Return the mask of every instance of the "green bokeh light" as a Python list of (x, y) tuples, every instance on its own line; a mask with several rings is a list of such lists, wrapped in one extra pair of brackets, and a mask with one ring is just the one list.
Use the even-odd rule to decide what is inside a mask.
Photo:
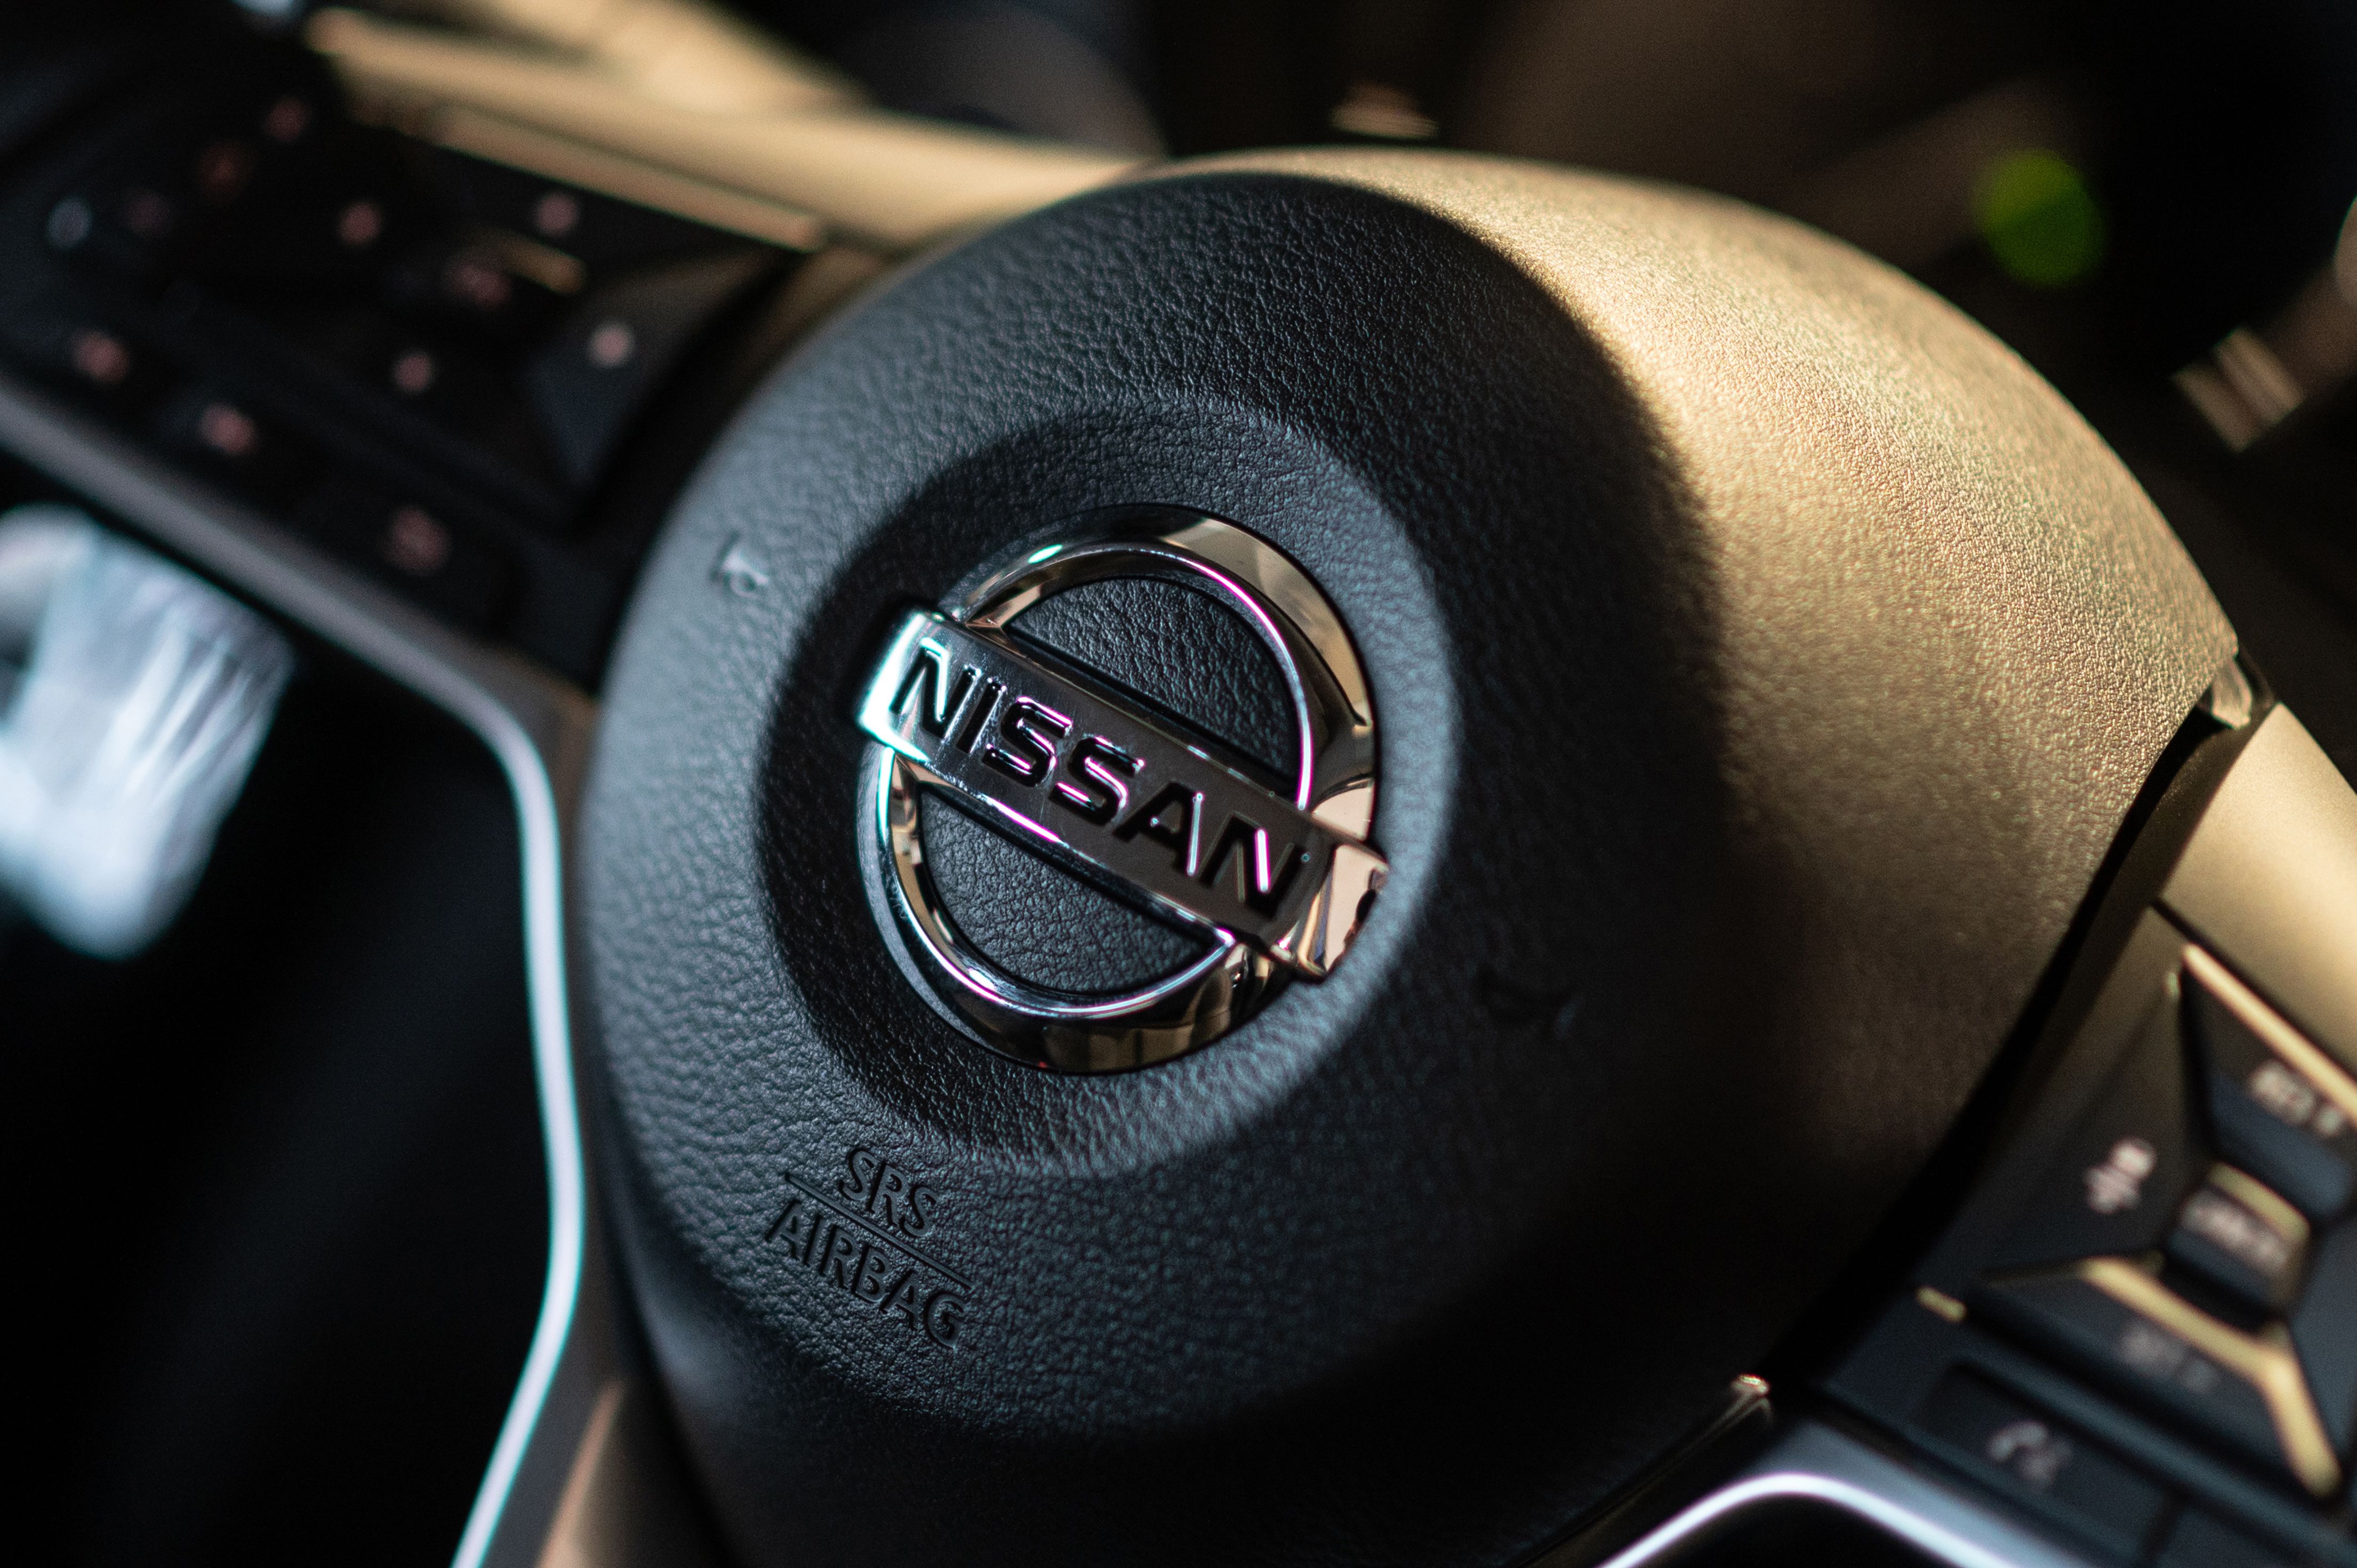
[(1985, 168), (1975, 188), (1974, 209), (1976, 228), (2001, 268), (2015, 279), (2038, 286), (2057, 287), (2082, 280), (2095, 271), (2104, 251), (2105, 236), (2103, 215), (2078, 168), (2051, 151), (2034, 149), (2007, 154)]

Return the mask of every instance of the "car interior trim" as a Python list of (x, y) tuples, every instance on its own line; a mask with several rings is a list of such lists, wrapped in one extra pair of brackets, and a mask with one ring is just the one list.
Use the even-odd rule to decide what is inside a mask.
[(2357, 1121), (2357, 1080), (2296, 1029), (2222, 962), (2200, 946), (2188, 943), (2182, 957), (2183, 965), (2278, 1056), (2298, 1070), (2352, 1121)]
[(486, 1559), (571, 1340), (582, 1293), (587, 1230), (586, 1174), (574, 1069), (574, 1045), (565, 958), (562, 856), (565, 821), (576, 795), (597, 707), (579, 689), (513, 655), (472, 642), (314, 552), (258, 516), (203, 491), (125, 442), (0, 372), (0, 447), (146, 532), (148, 537), (307, 628), (447, 713), (478, 736), (495, 756), (512, 794), (521, 837), (527, 986), (552, 1227), (544, 1297), (519, 1380), (453, 1560), (456, 1568), (475, 1568)]
[(2278, 1337), (2257, 1337), (2232, 1328), (2179, 1298), (2132, 1261), (2119, 1258), (2097, 1258), (2074, 1264), (2074, 1272), (2102, 1293), (2158, 1322), (2201, 1352), (2244, 1376), (2263, 1392), (2287, 1457), (2302, 1484), (2319, 1498), (2329, 1496), (2339, 1485), (2341, 1475), (2330, 1441), (2288, 1343)]
[[(1688, 1546), (1752, 1512), (1781, 1503), (1812, 1502), (1831, 1507), (1898, 1538), (1951, 1568), (2084, 1568), (2084, 1559), (2053, 1546), (1825, 1423), (1807, 1420), (1796, 1425), (1727, 1484), (1706, 1495), (1602, 1563), (1598, 1568), (1644, 1568), (1676, 1558)], [(1540, 1568), (1569, 1568), (1577, 1540), (1543, 1562)]]

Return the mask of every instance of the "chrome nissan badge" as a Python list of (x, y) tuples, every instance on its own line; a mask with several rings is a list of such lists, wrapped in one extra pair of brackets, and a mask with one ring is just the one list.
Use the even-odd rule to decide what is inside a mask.
[[(1385, 861), (1368, 841), (1374, 810), (1375, 725), (1363, 670), (1332, 606), (1294, 563), (1244, 530), (1213, 518), (1161, 518), (1110, 527), (1030, 551), (986, 577), (947, 613), (910, 609), (894, 626), (858, 707), (858, 723), (874, 742), (864, 782), (862, 846), (878, 919), (901, 964), (950, 1019), (991, 1047), (1027, 1061), (1074, 1071), (1116, 1070), (1164, 1060), (1206, 1043), (1241, 1023), (1294, 978), (1320, 981), (1341, 961), (1385, 876)], [(1153, 578), (1196, 589), (1241, 618), (1276, 661), (1293, 713), (1290, 780), (1265, 781), (1190, 725), (1010, 629), (1009, 623), (1049, 596), (1089, 582)], [(1120, 994), (1079, 994), (1039, 985), (990, 961), (959, 929), (928, 867), (921, 806), (927, 791), (1118, 899), (1204, 940), (1200, 957)]]

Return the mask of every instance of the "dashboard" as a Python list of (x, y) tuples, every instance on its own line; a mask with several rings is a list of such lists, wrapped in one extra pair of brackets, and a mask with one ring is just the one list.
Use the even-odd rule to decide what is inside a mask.
[[(782, 1561), (793, 1511), (772, 1495), (839, 1483), (827, 1556), (2110, 1567), (2357, 1563), (2357, 16), (2320, 0), (2231, 13), (1870, 3), (651, 5), (677, 53), (541, 0), (28, 7), (0, 23), (0, 735), (32, 736), (39, 639), (55, 634), (10, 596), (5, 543), (67, 536), (124, 542), (223, 599), (279, 651), (159, 914), (111, 950), (75, 940), (34, 868), (86, 843), (52, 825), (0, 858), (0, 1028), (22, 1076), (11, 1101), (30, 1328), (26, 1493), (39, 1551), (61, 1561)], [(1277, 1118), (1276, 1089), (1228, 1062), (1309, 1011), (1361, 922), (1371, 972), (1392, 949), (1370, 911), (1416, 897), (1419, 665), (1382, 642), (1495, 595), (1495, 647), (1522, 635), (1509, 573), (1471, 542), (1369, 587), (1221, 492), (1128, 360), (1087, 275), (1064, 278), (1024, 235), (1157, 235), (1153, 258), (1103, 274), (1166, 291), (1137, 307), (1219, 316), (1183, 296), (1226, 262), (1189, 258), (1297, 221), (1341, 278), (1351, 249), (1453, 242), (1340, 209), (1087, 225), (1167, 162), (1274, 188), (1319, 158), (1474, 154), (1512, 169), (1598, 171), (1738, 199), (1877, 259), (1826, 289), (1853, 305), (1909, 279), (1936, 297), (1913, 359), (1934, 374), (1968, 325), (2060, 392), (2151, 501), (2232, 623), (2029, 967), (2026, 998), (1918, 1128), (1852, 1127), (1860, 1148), (1904, 1145), (1870, 1201), (1826, 1197), (1846, 1256), (1756, 1276), (1761, 1326), (1576, 1485), (1522, 1475), (1581, 1383), (1466, 1347), (1471, 1297), (1415, 1294), (1278, 1391), (1150, 1348), (1053, 1436), (1036, 1396), (890, 1381), (878, 1391), (761, 1308), (761, 1290), (909, 1329), (870, 1363), (958, 1367), (1013, 1309), (968, 1305), (982, 1270), (933, 1224), (1033, 1157), (1077, 1169), (1178, 1157), (1158, 1144), (1161, 1082), (1196, 1082), (1217, 1112), (1167, 1112), (1188, 1138)], [(1061, 864), (1214, 934), (1212, 1012), (1067, 1025), (1095, 980), (995, 1011), (926, 976), (960, 931), (1103, 919), (991, 902), (1000, 873), (957, 823), (1019, 812), (1067, 762)], [(1415, 421), (1436, 447), (1461, 441), (1501, 498), (1650, 479), (1598, 436), (1587, 468), (1519, 467), (1516, 421), (1543, 404), (1618, 431), (1610, 397), (1475, 392), (1469, 349), (1401, 349), (1398, 407), (1219, 422), (1287, 374), (1211, 355), (1173, 381), (1271, 495), (1297, 480), (1337, 516), (1369, 471), (1318, 467), (1351, 432)], [(668, 1011), (649, 1003), (743, 935), (666, 901), (663, 857), (631, 839), (742, 772), (766, 984), (812, 1004), (820, 1067), (746, 1068), (649, 1039), (697, 1015), (713, 1041), (772, 1004), (713, 983)], [(676, 1283), (727, 1205), (680, 1171), (728, 1144), (696, 1083), (860, 1102), (924, 1129), (910, 1155), (814, 1132), (734, 1261)], [(1278, 654), (1275, 740), (1201, 715), (1259, 698), (1122, 664), (1117, 628), (1243, 666), (1260, 656), (1148, 595), (1052, 629), (1037, 609), (1115, 569), (1217, 582)], [(1536, 1301), (1556, 1213), (1460, 1128), (1415, 1224), (1498, 1294)], [(1587, 993), (1510, 953), (1478, 965), (1467, 1027), (1551, 1060)], [(920, 1487), (778, 1436), (718, 1385), (811, 1363), (801, 1430), (940, 1464)], [(992, 1508), (1019, 1464), (1136, 1444), (1101, 1509)], [(1123, 1240), (1034, 1196), (989, 1262), (1060, 1236), (1071, 1322)], [(1646, 650), (1689, 628), (1648, 564), (1589, 622)], [(1021, 489), (1090, 521), (1028, 557), (965, 521)], [(1466, 344), (1523, 374), (1517, 283), (1467, 284)], [(1151, 1466), (1191, 1487), (1298, 1461), (1310, 1502), (1247, 1488), (1163, 1521)], [(1412, 1229), (1281, 1226), (1284, 1199), (1253, 1212), (1388, 1303), (1351, 1248)], [(808, 596), (813, 650), (757, 667), (738, 613)], [(1359, 1453), (1342, 1429), (1491, 1433), (1458, 1465)], [(1055, 440), (954, 425), (929, 366), (979, 366), (981, 399)], [(1292, 1165), (1301, 1193), (1379, 1162), (1349, 1116)], [(1174, 799), (1226, 814), (1180, 844), (1133, 780), (1216, 769)], [(1455, 284), (1369, 273), (1406, 342)], [(926, 1035), (959, 1056), (921, 1070), (856, 1058), (867, 1035)], [(1513, 1383), (1493, 1420), (1436, 1391), (1463, 1366)], [(945, 908), (895, 902), (887, 863), (934, 861)], [(1300, 916), (1270, 825), (1339, 893)], [(893, 311), (980, 299), (965, 326), (927, 336)], [(1303, 696), (1298, 798), (1267, 760)], [(1656, 1246), (1620, 1237), (1579, 1290), (1623, 1265), (1651, 1280)], [(1067, 470), (1166, 462), (1135, 495)], [(2093, 599), (2144, 569), (2133, 551), (2075, 582)], [(2050, 787), (2066, 805), (2114, 786), (2091, 764)], [(862, 484), (899, 533), (836, 520)], [(969, 991), (1020, 963), (979, 937)], [(799, 467), (731, 456), (764, 439), (805, 453)]]

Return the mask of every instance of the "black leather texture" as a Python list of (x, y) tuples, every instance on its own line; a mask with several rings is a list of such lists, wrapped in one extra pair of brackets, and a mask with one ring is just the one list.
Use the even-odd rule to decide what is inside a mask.
[(1298, 770), (1299, 731), (1290, 697), (1275, 658), (1241, 618), (1199, 590), (1154, 578), (1091, 581), (1049, 596), (1012, 620), (1009, 627), (1114, 683), (1200, 735), (1223, 742), (1272, 784), (1290, 794)]
[(922, 844), (946, 914), (985, 959), (1019, 979), (1082, 996), (1115, 994), (1146, 986), (1200, 957), (1209, 944), (1149, 916), (1028, 852), (1005, 832), (979, 822), (954, 805), (929, 793), (920, 802)]
[[(746, 1563), (1500, 1564), (1525, 1556), (1675, 1444), (1815, 1304), (1932, 1151), (2020, 1015), (2140, 785), (2234, 639), (2190, 565), (2133, 481), (2068, 407), (2002, 347), (1901, 276), (1788, 221), (1673, 189), (1466, 157), (1331, 152), (1200, 166), (1065, 203), (973, 240), (883, 286), (780, 369), (705, 465), (645, 575), (616, 657), (583, 825), (580, 920), (619, 1221), (650, 1342), (710, 1499)], [(889, 623), (1016, 542), (1101, 507), (1198, 508), (1258, 532), (1302, 565), (1336, 604), (1364, 659), (1382, 724), (1376, 839), (1392, 874), (1346, 963), (1193, 1055), (1133, 1074), (1061, 1078), (993, 1056), (939, 1018), (892, 965), (857, 865), (856, 696)], [(822, 1199), (882, 1259), (874, 1273), (796, 1254)], [(770, 574), (759, 596), (734, 596), (712, 571), (732, 542)], [(947, 1306), (931, 1333), (904, 1283)]]

